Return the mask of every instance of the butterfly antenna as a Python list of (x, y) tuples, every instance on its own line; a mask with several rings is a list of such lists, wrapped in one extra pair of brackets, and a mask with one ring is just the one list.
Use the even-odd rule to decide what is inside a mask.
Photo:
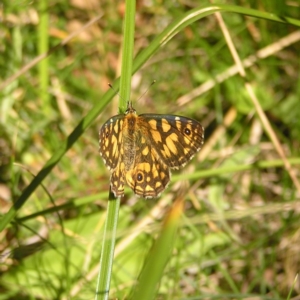
[[(117, 95), (123, 100), (123, 99), (118, 91), (116, 90), (115, 89), (110, 82), (109, 84), (108, 82), (108, 86), (115, 92), (116, 92)], [(128, 105), (129, 102), (130, 101), (126, 101)]]
[[(152, 82), (143, 94), (139, 97), (137, 101), (138, 101), (149, 91), (150, 87), (156, 83), (156, 80), (153, 80)], [(118, 96), (122, 99), (118, 91), (115, 90), (111, 83), (108, 83), (108, 86), (115, 91)], [(131, 105), (132, 107), (132, 103), (131, 101), (127, 101), (128, 106), (130, 106)]]
[(114, 88), (111, 83), (108, 83), (108, 86), (120, 96), (119, 92), (116, 90)]
[(152, 82), (146, 90), (137, 100), (138, 101), (149, 91), (150, 87), (156, 83), (156, 80), (153, 80)]

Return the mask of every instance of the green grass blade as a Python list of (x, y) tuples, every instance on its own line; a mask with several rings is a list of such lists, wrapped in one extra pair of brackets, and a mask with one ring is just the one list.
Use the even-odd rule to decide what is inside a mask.
[(178, 226), (183, 207), (183, 203), (182, 199), (177, 201), (167, 217), (164, 224), (160, 235), (157, 239), (146, 260), (144, 266), (137, 284), (134, 289), (132, 296), (130, 299), (135, 300), (143, 299), (146, 300), (155, 299), (155, 297), (159, 283), (163, 275), (164, 270), (166, 265), (170, 258), (176, 236)]
[(127, 0), (126, 3), (125, 19), (124, 30), (124, 34), (122, 62), (120, 84), (120, 88), (119, 111), (124, 112), (127, 106), (127, 103), (130, 99), (131, 82), (132, 70), (133, 69), (132, 64), (133, 59), (134, 39), (135, 14), (135, 0)]
[[(100, 265), (95, 299), (108, 299), (113, 262), (116, 233), (118, 221), (118, 217), (120, 202), (120, 198), (114, 199), (113, 197), (109, 202), (107, 209), (107, 213), (104, 232), (104, 236), (100, 261)], [(119, 110), (122, 112), (126, 109), (126, 103), (130, 98), (133, 53), (134, 41), (135, 13), (135, 0), (126, 0), (126, 8), (124, 28), (124, 36), (122, 56), (122, 62), (120, 86)]]
[(113, 264), (115, 241), (116, 237), (116, 233), (118, 221), (118, 215), (120, 203), (120, 198), (109, 201), (107, 209), (107, 214), (106, 218), (104, 231), (102, 248), (100, 260), (100, 265), (97, 282), (96, 292), (95, 299), (108, 299), (112, 269)]

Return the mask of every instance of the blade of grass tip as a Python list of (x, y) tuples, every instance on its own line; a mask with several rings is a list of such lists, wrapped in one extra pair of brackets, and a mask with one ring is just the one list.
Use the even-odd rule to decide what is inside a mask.
[[(115, 199), (110, 199), (108, 204), (107, 211), (101, 255), (96, 291), (95, 299), (108, 299), (113, 262), (116, 233), (118, 221), (118, 217), (120, 202), (120, 198)], [(130, 98), (130, 93), (132, 69), (134, 39), (135, 17), (135, 0), (127, 0), (125, 8), (124, 35), (122, 54), (122, 61), (120, 85), (119, 110), (124, 113), (127, 102)]]
[(133, 290), (132, 295), (130, 298), (132, 300), (138, 300), (142, 299), (145, 300), (156, 299), (157, 289), (163, 275), (163, 272), (170, 258), (175, 240), (181, 214), (183, 210), (183, 198), (179, 198), (176, 202), (167, 216), (163, 225), (162, 230), (153, 247), (150, 251), (148, 256), (145, 260), (144, 266), (140, 274), (139, 280)]
[(299, 275), (297, 273), (294, 279), (293, 283), (288, 294), (287, 299), (288, 300), (290, 300), (292, 295), (293, 291), (295, 291), (295, 285), (297, 284), (298, 278)]

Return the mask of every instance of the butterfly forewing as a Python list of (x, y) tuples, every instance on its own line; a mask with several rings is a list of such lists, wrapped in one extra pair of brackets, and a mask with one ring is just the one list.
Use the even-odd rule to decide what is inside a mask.
[(149, 127), (149, 138), (152, 144), (162, 161), (170, 168), (178, 168), (185, 165), (194, 155), (197, 152), (201, 149), (204, 141), (204, 129), (200, 123), (192, 119), (180, 116), (171, 115), (143, 114), (139, 116), (139, 117), (146, 121)]
[(99, 152), (103, 159), (106, 166), (111, 170), (115, 169), (117, 167), (118, 163), (121, 159), (120, 157), (120, 153), (122, 142), (123, 135), (122, 131), (123, 129), (124, 115), (120, 114), (115, 116), (111, 118), (104, 124), (100, 130), (99, 135)]

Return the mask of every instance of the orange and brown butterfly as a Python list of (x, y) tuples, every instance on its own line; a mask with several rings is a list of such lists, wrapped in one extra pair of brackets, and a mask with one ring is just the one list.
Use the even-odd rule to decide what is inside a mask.
[(120, 197), (124, 196), (124, 187), (125, 183), (133, 190), (136, 195), (146, 198), (152, 198), (160, 196), (167, 186), (170, 180), (170, 169), (177, 169), (184, 166), (202, 147), (204, 140), (204, 129), (198, 121), (185, 117), (181, 116), (161, 114), (145, 114), (137, 115), (136, 111), (132, 106), (132, 102), (129, 102), (125, 114), (121, 114), (114, 116), (107, 120), (100, 130), (99, 135), (99, 152), (111, 173), (110, 185), (115, 197)]

